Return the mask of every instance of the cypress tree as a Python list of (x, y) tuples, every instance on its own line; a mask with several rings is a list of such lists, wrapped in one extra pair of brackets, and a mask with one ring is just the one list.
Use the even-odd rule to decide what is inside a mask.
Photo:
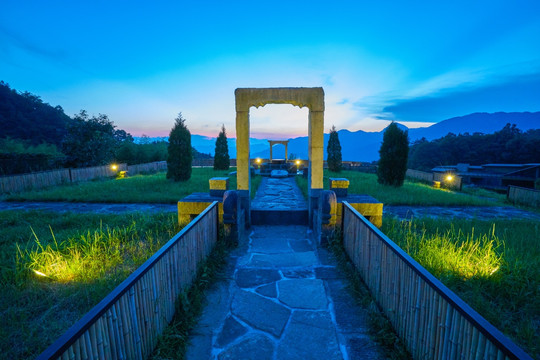
[(167, 165), (167, 178), (171, 178), (175, 181), (185, 181), (190, 180), (192, 168), (192, 158), (191, 135), (186, 125), (181, 113), (180, 112), (175, 120), (175, 124), (171, 130), (169, 137)]
[(330, 131), (329, 138), (327, 146), (327, 161), (328, 167), (330, 171), (339, 172), (341, 171), (342, 164), (342, 160), (341, 147), (338, 134), (334, 125)]
[(396, 123), (392, 122), (386, 129), (383, 136), (383, 141), (379, 151), (380, 157), (377, 170), (378, 182), (384, 185), (391, 185), (397, 187), (402, 186), (403, 184), (407, 168), (408, 153), (409, 149), (408, 132), (400, 130)]
[(215, 144), (214, 168), (214, 170), (228, 170), (230, 165), (230, 159), (228, 151), (228, 146), (225, 127), (223, 123), (221, 131), (219, 134)]

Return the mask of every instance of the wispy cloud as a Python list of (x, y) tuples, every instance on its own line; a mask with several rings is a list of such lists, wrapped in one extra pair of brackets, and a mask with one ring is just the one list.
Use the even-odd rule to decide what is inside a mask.
[(482, 86), (461, 86), (443, 90), (429, 95), (406, 99), (396, 100), (393, 105), (384, 108), (383, 111), (392, 113), (398, 121), (437, 122), (452, 117), (475, 112), (520, 111), (524, 109), (531, 111), (540, 111), (540, 103), (537, 98), (540, 93), (540, 72), (533, 74), (508, 77), (500, 80), (499, 82)]

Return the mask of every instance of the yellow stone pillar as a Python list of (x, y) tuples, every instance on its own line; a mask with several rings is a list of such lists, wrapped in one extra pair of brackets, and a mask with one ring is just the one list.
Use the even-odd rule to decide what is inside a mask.
[(310, 111), (309, 116), (309, 165), (311, 170), (309, 184), (311, 189), (323, 189), (323, 165), (324, 149), (323, 151), (324, 143), (324, 112), (320, 111)]
[(250, 132), (249, 115), (249, 108), (242, 110), (237, 110), (236, 124), (237, 148), (237, 182), (238, 200), (240, 204), (240, 208), (245, 211), (244, 217), (246, 226), (249, 227), (251, 223), (250, 218), (250, 153), (249, 136)]
[(237, 190), (249, 190), (250, 180), (249, 162), (250, 158), (249, 135), (250, 131), (249, 116), (249, 111), (237, 111), (236, 124), (236, 129), (237, 165)]
[(319, 206), (319, 198), (323, 190), (323, 160), (324, 154), (323, 150), (324, 142), (324, 111), (309, 111), (309, 124), (308, 128), (309, 136), (309, 169), (308, 174), (309, 196), (308, 202), (309, 212), (309, 222), (310, 227), (313, 227), (315, 222), (313, 218), (314, 214), (314, 210)]

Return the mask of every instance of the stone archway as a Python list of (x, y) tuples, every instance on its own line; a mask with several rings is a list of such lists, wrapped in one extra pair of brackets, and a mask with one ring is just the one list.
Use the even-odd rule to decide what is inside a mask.
[(270, 148), (269, 155), (269, 159), (270, 163), (272, 162), (273, 158), (273, 146), (277, 144), (281, 144), (285, 146), (285, 162), (289, 161), (288, 160), (288, 140), (281, 141), (279, 140), (268, 140)]
[(246, 223), (250, 225), (250, 153), (249, 138), (250, 132), (249, 109), (253, 106), (257, 107), (269, 104), (289, 104), (301, 107), (308, 107), (309, 111), (308, 119), (309, 153), (309, 170), (308, 175), (309, 197), (308, 202), (310, 227), (313, 226), (313, 217), (314, 211), (318, 205), (318, 199), (323, 189), (323, 160), (324, 130), (324, 92), (322, 87), (314, 88), (236, 88), (235, 93), (236, 107), (237, 187), (240, 204), (246, 215)]

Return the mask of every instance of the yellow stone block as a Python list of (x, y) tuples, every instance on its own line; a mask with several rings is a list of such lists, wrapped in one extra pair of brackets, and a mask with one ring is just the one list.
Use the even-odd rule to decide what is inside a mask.
[[(206, 209), (206, 208), (212, 204), (212, 202), (192, 202), (178, 201), (178, 218), (179, 224), (187, 224)], [(223, 204), (219, 202), (218, 207), (218, 212), (219, 220), (222, 224), (223, 220)]]
[[(368, 219), (372, 224), (379, 228), (382, 226), (383, 203), (350, 203), (350, 205), (362, 215)], [(337, 207), (337, 222), (338, 224), (342, 223), (343, 209), (343, 204), (338, 202)]]
[(329, 178), (330, 184), (330, 189), (337, 188), (344, 189), (348, 189), (349, 185), (349, 180), (344, 178)]
[(228, 190), (229, 178), (227, 177), (214, 177), (209, 180), (209, 186), (210, 190)]

